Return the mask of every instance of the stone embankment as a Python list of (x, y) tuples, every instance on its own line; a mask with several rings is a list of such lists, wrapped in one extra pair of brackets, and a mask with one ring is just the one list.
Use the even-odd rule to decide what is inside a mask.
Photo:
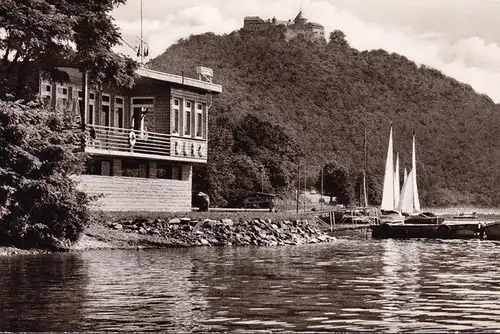
[(243, 246), (247, 245), (266, 246), (309, 244), (329, 242), (337, 239), (324, 233), (314, 225), (305, 220), (293, 220), (273, 221), (269, 219), (256, 219), (249, 221), (234, 222), (230, 219), (213, 220), (209, 219), (200, 220), (188, 218), (175, 218), (167, 221), (159, 219), (146, 219), (124, 220), (106, 223), (107, 228), (113, 230), (120, 230), (131, 236), (135, 235), (132, 239), (142, 246), (186, 246), (223, 246), (228, 245)]

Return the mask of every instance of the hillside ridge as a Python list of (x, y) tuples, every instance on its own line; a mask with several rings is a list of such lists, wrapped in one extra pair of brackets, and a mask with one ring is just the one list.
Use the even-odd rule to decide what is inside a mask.
[[(362, 169), (364, 127), (368, 130), (368, 169), (372, 205), (379, 201), (390, 123), (394, 130), (395, 152), (399, 152), (402, 170), (411, 164), (411, 135), (416, 132), (418, 180), (423, 206), (463, 205), (496, 206), (500, 203), (500, 191), (495, 185), (500, 183), (497, 167), (500, 163), (500, 145), (495, 137), (499, 133), (500, 107), (484, 94), (478, 94), (468, 85), (446, 76), (439, 71), (424, 65), (419, 66), (403, 56), (382, 50), (360, 51), (350, 47), (341, 31), (332, 31), (328, 41), (312, 41), (299, 37), (286, 42), (283, 27), (273, 26), (257, 33), (241, 30), (225, 35), (207, 33), (180, 40), (147, 64), (152, 69), (194, 76), (196, 66), (206, 66), (214, 69), (214, 81), (222, 85), (224, 90), (210, 111), (210, 156), (208, 165), (196, 169), (195, 186), (207, 191), (222, 204), (231, 203), (230, 198), (242, 183), (248, 183), (241, 192), (261, 189), (261, 177), (259, 171), (243, 171), (245, 176), (234, 171), (235, 159), (246, 160), (235, 165), (264, 166), (266, 181), (273, 176), (272, 167), (279, 162), (268, 163), (274, 148), (268, 148), (266, 152), (243, 152), (237, 148), (236, 133), (245, 117), (252, 116), (259, 121), (276, 127), (272, 131), (282, 132), (296, 154), (288, 154), (281, 167), (288, 180), (279, 186), (271, 182), (265, 185), (269, 191), (280, 193), (294, 188), (297, 164), (307, 165), (308, 174), (312, 181), (316, 179), (322, 166), (333, 160), (345, 166), (351, 173), (353, 182)], [(228, 172), (232, 175), (216, 175)], [(221, 192), (221, 186), (228, 188)]]

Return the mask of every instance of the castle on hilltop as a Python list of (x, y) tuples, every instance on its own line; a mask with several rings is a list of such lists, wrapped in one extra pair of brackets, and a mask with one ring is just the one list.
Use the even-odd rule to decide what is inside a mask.
[(311, 39), (325, 39), (323, 25), (316, 23), (307, 21), (301, 10), (297, 15), (294, 20), (283, 21), (279, 21), (274, 17), (266, 21), (258, 16), (248, 16), (244, 18), (244, 22), (243, 29), (249, 31), (257, 31), (271, 25), (283, 25), (287, 28), (286, 37), (287, 39), (291, 39), (299, 35), (302, 35)]

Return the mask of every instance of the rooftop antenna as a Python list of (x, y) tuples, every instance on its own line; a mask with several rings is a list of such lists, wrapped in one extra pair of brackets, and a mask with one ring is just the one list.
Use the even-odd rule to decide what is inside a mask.
[(139, 41), (139, 46), (134, 47), (126, 41), (121, 37), (120, 38), (123, 43), (124, 43), (135, 52), (137, 52), (137, 57), (140, 57), (140, 64), (143, 65), (144, 63), (144, 58), (148, 56), (149, 52), (149, 46), (147, 42), (143, 40), (143, 17), (142, 13), (143, 5), (143, 1), (141, 0), (140, 5), (141, 5), (140, 10), (140, 18), (141, 22), (140, 27), (140, 36), (136, 36), (136, 37)]
[(141, 0), (140, 5), (140, 37), (136, 36), (139, 41), (139, 46), (137, 50), (137, 57), (140, 57), (140, 63), (143, 67), (144, 63), (144, 58), (148, 56), (149, 52), (149, 47), (148, 43), (144, 41), (143, 36), (143, 0)]

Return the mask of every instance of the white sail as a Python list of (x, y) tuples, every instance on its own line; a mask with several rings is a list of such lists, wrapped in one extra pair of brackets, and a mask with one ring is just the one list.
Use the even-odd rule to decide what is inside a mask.
[(400, 201), (397, 210), (402, 213), (411, 214), (414, 212), (414, 199), (413, 176), (413, 170), (411, 170), (409, 174), (404, 183), (401, 193)]
[(420, 210), (420, 203), (418, 193), (417, 181), (416, 170), (416, 150), (415, 139), (415, 135), (413, 135), (412, 162), (412, 170), (410, 174), (412, 173), (413, 191), (413, 204), (414, 212), (419, 212)]
[(407, 170), (405, 167), (404, 172), (404, 176), (403, 183), (406, 182), (407, 177), (408, 175), (407, 174)]
[(406, 177), (406, 168), (405, 171), (405, 179), (403, 187), (401, 193), (399, 205), (397, 207), (398, 211), (410, 215), (420, 211), (420, 204), (419, 200), (417, 184), (416, 179), (416, 164), (415, 141), (415, 136), (413, 136), (412, 159), (412, 168)]
[(396, 164), (394, 174), (394, 207), (397, 208), (399, 204), (400, 198), (400, 185), (399, 166), (399, 153), (397, 153), (396, 160)]
[(392, 131), (392, 125), (390, 131), (389, 142), (388, 146), (386, 163), (385, 168), (383, 188), (382, 201), (381, 206), (381, 210), (395, 210), (394, 203), (394, 170), (393, 172), (394, 167), (393, 154)]

